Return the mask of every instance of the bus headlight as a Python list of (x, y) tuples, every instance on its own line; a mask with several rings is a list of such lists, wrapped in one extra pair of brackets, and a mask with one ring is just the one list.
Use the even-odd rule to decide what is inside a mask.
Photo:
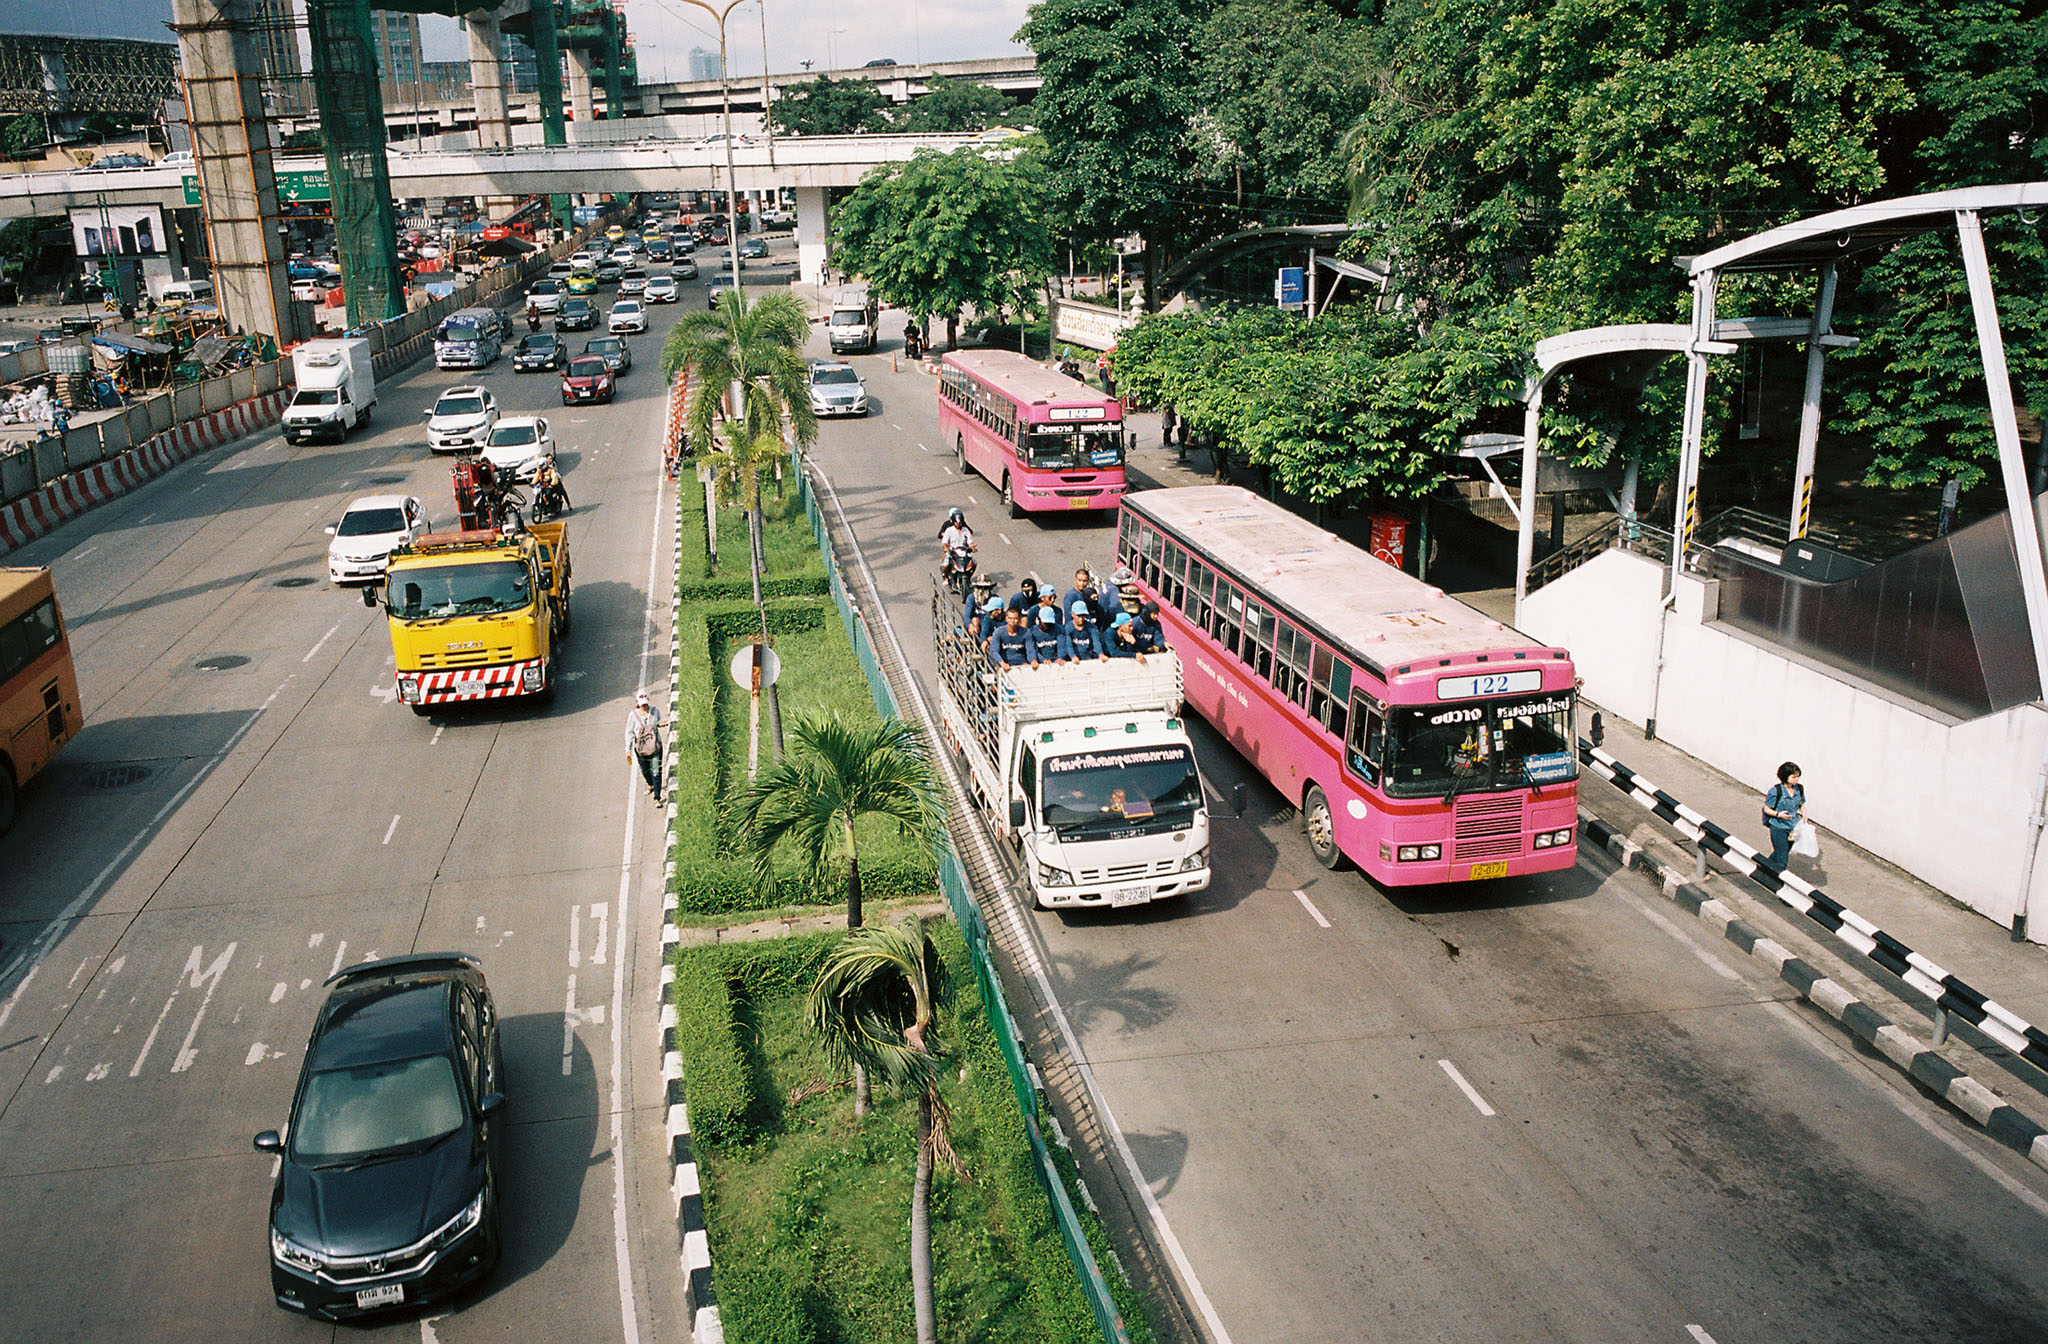
[(1397, 848), (1397, 860), (1402, 862), (1421, 861), (1433, 861), (1441, 859), (1441, 845), (1433, 843), (1420, 845), (1404, 845)]
[(416, 704), (420, 702), (420, 684), (417, 678), (402, 677), (397, 680), (398, 695), (401, 701), (408, 704)]
[(1534, 838), (1534, 848), (1541, 849), (1572, 845), (1574, 829), (1569, 827), (1560, 830), (1537, 833)]
[(1194, 871), (1208, 867), (1210, 860), (1210, 847), (1205, 845), (1185, 858), (1180, 865), (1180, 871)]
[(1038, 879), (1041, 885), (1050, 887), (1055, 886), (1071, 886), (1075, 882), (1072, 873), (1041, 863), (1037, 867)]

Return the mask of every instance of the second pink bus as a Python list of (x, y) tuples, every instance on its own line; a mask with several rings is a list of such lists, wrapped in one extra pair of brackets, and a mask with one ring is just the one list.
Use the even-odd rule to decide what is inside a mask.
[(955, 351), (944, 358), (939, 377), (939, 420), (942, 432), (952, 433), (962, 475), (975, 470), (997, 487), (1012, 518), (1030, 513), (1117, 509), (1125, 491), (1125, 438), (1120, 402), (1013, 351)]

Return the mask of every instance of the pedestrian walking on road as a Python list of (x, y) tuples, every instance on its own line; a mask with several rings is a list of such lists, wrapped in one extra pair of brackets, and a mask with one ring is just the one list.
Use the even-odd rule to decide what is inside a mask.
[(1777, 783), (1766, 792), (1762, 809), (1762, 819), (1766, 824), (1772, 843), (1772, 864), (1782, 872), (1787, 866), (1792, 852), (1793, 833), (1800, 821), (1806, 796), (1801, 781), (1801, 769), (1796, 763), (1787, 761), (1777, 769)]
[(636, 762), (655, 802), (659, 804), (663, 801), (660, 768), (662, 754), (661, 721), (645, 693), (639, 693), (626, 724), (626, 744), (630, 758)]

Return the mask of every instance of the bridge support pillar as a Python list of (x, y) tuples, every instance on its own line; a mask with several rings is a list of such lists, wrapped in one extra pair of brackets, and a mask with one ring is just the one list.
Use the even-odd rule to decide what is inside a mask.
[(386, 152), (386, 132), (371, 28), (369, 0), (308, 0), (306, 8), (311, 39), (313, 82), (320, 114), (331, 190), (332, 212), (351, 328), (404, 314), (405, 304), (396, 247), (396, 224)]
[(282, 344), (305, 338), (305, 317), (289, 300), (285, 240), (280, 219), (269, 131), (258, 85), (261, 63), (256, 47), (255, 0), (174, 0), (172, 27), (177, 34), (194, 156), (201, 192), (214, 283), (221, 311), (229, 327), (270, 335)]
[(795, 237), (797, 244), (800, 282), (814, 286), (823, 284), (827, 258), (828, 216), (827, 205), (828, 189), (823, 187), (799, 187), (795, 189), (796, 216)]
[[(496, 15), (480, 11), (465, 18), (469, 39), (469, 64), (477, 118), (478, 145), (484, 149), (509, 149), (512, 145), (511, 124), (501, 65), (501, 29)], [(484, 218), (499, 220), (508, 215), (516, 205), (516, 197), (486, 196), (480, 200)]]
[(595, 108), (593, 94), (594, 71), (591, 55), (586, 49), (573, 48), (568, 51), (569, 97), (572, 119), (586, 126), (595, 120)]

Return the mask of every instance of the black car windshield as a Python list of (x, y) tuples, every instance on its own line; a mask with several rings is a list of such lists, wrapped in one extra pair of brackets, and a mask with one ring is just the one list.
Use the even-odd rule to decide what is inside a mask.
[(1097, 838), (1175, 830), (1191, 824), (1195, 810), (1201, 805), (1201, 788), (1193, 757), (1186, 746), (1116, 748), (1052, 758), (1043, 767), (1044, 819), (1062, 839)]
[(534, 424), (501, 424), (490, 433), (489, 446), (513, 446), (531, 444), (538, 440), (538, 430)]
[(405, 526), (403, 511), (394, 507), (356, 509), (344, 515), (336, 530), (336, 536), (380, 535), (402, 531)]
[(339, 391), (332, 389), (308, 389), (298, 391), (293, 398), (293, 405), (336, 405), (339, 400)]
[(1123, 441), (1121, 427), (1035, 425), (1030, 428), (1026, 436), (1027, 465), (1035, 467), (1089, 467), (1104, 468), (1119, 465), (1123, 460)]
[(523, 353), (549, 353), (559, 344), (553, 335), (537, 334), (522, 338), (520, 348)]
[(291, 1148), (294, 1159), (309, 1163), (333, 1163), (427, 1143), (452, 1133), (466, 1122), (457, 1076), (447, 1056), (432, 1056), (319, 1071), (309, 1076), (291, 1127)]
[(581, 315), (592, 311), (593, 306), (588, 299), (576, 298), (565, 301), (562, 307), (562, 313), (567, 314)]
[(390, 614), (402, 620), (441, 618), (463, 615), (479, 615), (520, 610), (533, 601), (528, 570), (523, 563), (510, 560), (404, 569), (389, 584)]
[(471, 416), (484, 413), (484, 405), (480, 398), (473, 397), (444, 397), (435, 405), (434, 412), (436, 417)]
[(585, 353), (596, 355), (617, 354), (622, 347), (620, 341), (615, 338), (598, 338), (585, 343)]
[(1443, 796), (1454, 793), (1520, 788), (1575, 779), (1579, 770), (1571, 742), (1572, 695), (1560, 693), (1502, 701), (1396, 707), (1392, 714), (1385, 787), (1390, 795), (1401, 797)]
[(857, 372), (851, 368), (837, 368), (835, 369), (821, 369), (814, 372), (813, 383), (817, 385), (853, 385), (860, 381)]

